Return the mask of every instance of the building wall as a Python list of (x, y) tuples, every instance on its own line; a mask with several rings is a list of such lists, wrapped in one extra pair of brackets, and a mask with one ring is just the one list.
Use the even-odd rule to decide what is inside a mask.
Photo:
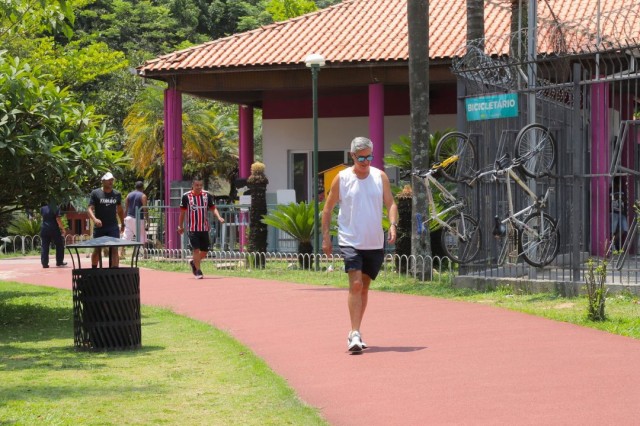
[[(263, 119), (262, 125), (263, 139), (263, 160), (266, 166), (266, 173), (269, 178), (268, 192), (274, 192), (279, 189), (288, 189), (288, 152), (293, 151), (313, 151), (313, 120), (304, 118), (299, 119)], [(356, 117), (340, 118), (319, 118), (318, 123), (318, 146), (320, 151), (331, 150), (348, 150), (351, 140), (357, 136), (368, 136), (369, 128), (369, 117)], [(385, 153), (390, 152), (390, 146), (397, 141), (400, 136), (409, 135), (410, 118), (407, 114), (402, 116), (385, 116)], [(431, 132), (455, 127), (456, 119), (455, 114), (430, 115), (430, 128)], [(394, 180), (396, 174), (390, 174), (390, 178)]]

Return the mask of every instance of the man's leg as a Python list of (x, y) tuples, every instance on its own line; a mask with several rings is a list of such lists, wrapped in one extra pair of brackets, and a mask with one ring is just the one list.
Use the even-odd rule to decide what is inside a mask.
[(41, 234), (41, 263), (43, 267), (48, 267), (49, 261), (49, 251), (50, 247), (51, 237), (49, 233), (45, 233)]
[(363, 273), (359, 270), (352, 270), (348, 272), (349, 282), (349, 287), (348, 304), (350, 316), (351, 327), (351, 331), (359, 331), (364, 312), (364, 308), (366, 308), (366, 301), (363, 302), (364, 285), (363, 280)]
[(371, 281), (371, 279), (368, 275), (363, 273), (362, 276), (362, 281), (363, 285), (362, 287), (361, 302), (361, 306), (359, 323), (361, 324), (363, 319), (364, 314), (367, 306), (368, 300), (368, 293)]
[(55, 236), (54, 242), (56, 246), (56, 265), (59, 266), (63, 265), (64, 261), (64, 239), (61, 234)]
[(119, 266), (119, 255), (118, 250), (115, 246), (110, 249), (111, 251), (112, 263), (111, 267), (116, 268), (120, 267)]
[(193, 260), (196, 270), (200, 270), (201, 258), (202, 260), (201, 250), (199, 249), (194, 248), (193, 251)]
[(99, 248), (95, 248), (91, 256), (91, 261), (92, 267), (97, 267), (99, 263), (101, 255), (100, 251), (102, 250)]

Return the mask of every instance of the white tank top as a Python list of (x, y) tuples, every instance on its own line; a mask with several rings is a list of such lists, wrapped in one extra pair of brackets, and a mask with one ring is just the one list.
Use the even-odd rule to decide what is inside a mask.
[(363, 250), (383, 249), (384, 243), (384, 234), (382, 224), (383, 187), (380, 169), (370, 167), (370, 174), (365, 179), (359, 179), (351, 167), (339, 172), (339, 211), (338, 218), (339, 236), (338, 241), (340, 246), (349, 246)]

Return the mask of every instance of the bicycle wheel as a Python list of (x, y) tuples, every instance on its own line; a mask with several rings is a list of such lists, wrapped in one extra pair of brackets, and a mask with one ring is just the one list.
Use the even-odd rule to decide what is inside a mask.
[(446, 220), (447, 226), (442, 229), (441, 238), (442, 247), (446, 255), (455, 262), (464, 264), (469, 262), (474, 259), (479, 250), (481, 241), (481, 231), (476, 220), (470, 216), (460, 213)]
[(533, 178), (538, 178), (549, 174), (556, 162), (555, 153), (556, 149), (553, 137), (549, 131), (545, 126), (538, 124), (530, 124), (521, 129), (516, 138), (515, 147), (515, 151), (516, 161), (520, 161), (523, 170), (526, 175)]
[(550, 263), (556, 256), (559, 249), (560, 238), (556, 223), (554, 219), (546, 213), (536, 212), (527, 217), (524, 221), (524, 226), (520, 229), (519, 236), (519, 250), (526, 262), (535, 267), (542, 267)]
[(444, 178), (450, 181), (460, 183), (474, 176), (478, 168), (477, 165), (478, 159), (472, 142), (466, 134), (459, 132), (451, 132), (444, 135), (437, 143), (435, 154), (435, 162), (440, 163), (454, 155), (458, 156), (457, 160), (440, 169)]

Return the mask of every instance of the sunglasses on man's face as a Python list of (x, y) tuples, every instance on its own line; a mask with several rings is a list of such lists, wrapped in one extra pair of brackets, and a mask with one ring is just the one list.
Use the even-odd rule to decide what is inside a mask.
[(367, 161), (371, 162), (372, 161), (374, 157), (373, 155), (368, 155), (370, 156), (356, 156), (355, 159), (359, 162), (361, 163)]

